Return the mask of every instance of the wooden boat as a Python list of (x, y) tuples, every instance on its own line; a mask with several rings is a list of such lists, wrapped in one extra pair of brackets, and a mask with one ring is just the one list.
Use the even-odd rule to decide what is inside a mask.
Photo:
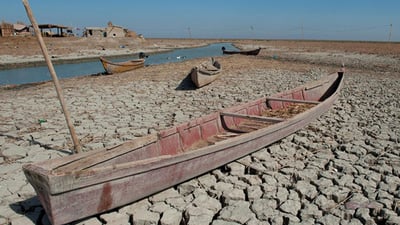
[(224, 48), (226, 47), (222, 47), (223, 54), (235, 54), (250, 55), (254, 55), (254, 56), (258, 55), (261, 49), (261, 48), (250, 50), (233, 51), (229, 51)]
[(144, 65), (145, 59), (141, 58), (133, 60), (131, 60), (123, 62), (112, 62), (108, 60), (103, 57), (100, 57), (100, 60), (104, 68), (108, 75), (109, 74), (120, 73), (132, 70), (139, 68), (144, 67)]
[(198, 66), (197, 66), (193, 68), (192, 69), (190, 73), (191, 79), (195, 85), (199, 88), (211, 83), (219, 77), (221, 69), (221, 67), (220, 63), (212, 58), (211, 59), (211, 63), (209, 62), (204, 62)]
[(28, 180), (35, 190), (50, 220), (53, 225), (62, 224), (109, 210), (141, 199), (145, 197), (205, 173), (260, 149), (289, 135), (304, 127), (319, 116), (331, 108), (337, 98), (343, 82), (344, 72), (339, 72), (327, 76), (318, 81), (270, 96), (262, 98), (215, 112), (162, 131), (135, 139), (112, 148), (82, 153), (36, 163), (23, 165), (23, 170)]

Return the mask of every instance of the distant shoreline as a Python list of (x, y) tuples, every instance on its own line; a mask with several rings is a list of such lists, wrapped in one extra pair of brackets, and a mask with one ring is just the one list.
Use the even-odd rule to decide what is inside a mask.
[[(154, 47), (143, 46), (139, 49), (124, 51), (124, 53), (120, 50), (110, 49), (100, 53), (89, 53), (81, 55), (74, 54), (70, 55), (57, 55), (51, 56), (51, 60), (54, 65), (86, 62), (90, 62), (98, 60), (101, 56), (110, 58), (125, 57), (137, 57), (140, 52), (150, 55), (172, 51), (178, 49), (193, 48), (205, 46), (211, 44), (211, 39), (210, 42), (201, 43), (201, 44), (195, 42), (191, 45), (179, 45), (167, 47), (166, 46)], [(28, 57), (22, 56), (14, 56), (6, 55), (6, 57), (10, 57), (12, 59), (6, 59), (10, 62), (2, 62), (0, 65), (0, 70), (7, 70), (30, 67), (46, 66), (46, 63), (42, 54)], [(215, 40), (215, 42), (220, 42), (220, 40)], [(188, 40), (191, 41), (197, 41), (195, 40)], [(0, 62), (1, 60), (1, 55), (0, 56)]]
[[(46, 66), (46, 63), (44, 59), (43, 60), (22, 62), (16, 62), (10, 63), (0, 64), (0, 70), (8, 70), (21, 68), (32, 67)], [(67, 64), (75, 63), (88, 62), (94, 61), (98, 60), (100, 56), (87, 56), (87, 57), (65, 58), (52, 58), (52, 60), (51, 60), (54, 65)], [(103, 55), (106, 57), (122, 57), (135, 56), (139, 53), (130, 53), (128, 54), (107, 55)], [(146, 53), (149, 54), (155, 54), (153, 53)]]
[[(140, 40), (128, 38), (45, 38), (46, 45), (52, 58), (53, 64), (63, 64), (96, 61), (100, 56), (109, 57), (135, 57), (139, 52), (143, 52), (147, 54), (154, 54), (178, 49), (199, 47), (208, 45), (214, 43), (222, 43), (227, 42), (232, 43), (235, 47), (240, 48), (250, 49), (258, 47), (263, 47), (269, 56), (282, 55), (283, 53), (291, 55), (295, 52), (299, 54), (305, 54), (311, 52), (325, 52), (329, 51), (337, 53), (351, 52), (359, 54), (370, 54), (396, 57), (400, 52), (400, 42), (357, 41), (345, 40), (341, 41), (335, 40), (294, 40), (289, 39), (281, 40), (243, 39), (200, 39), (178, 38), (149, 38), (145, 40)], [(25, 38), (19, 37), (1, 37), (0, 48), (2, 50), (0, 56), (0, 70), (4, 70), (42, 66), (47, 66), (34, 36)]]

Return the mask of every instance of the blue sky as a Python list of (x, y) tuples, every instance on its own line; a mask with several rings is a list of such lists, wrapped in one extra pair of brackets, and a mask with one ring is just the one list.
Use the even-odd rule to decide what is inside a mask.
[[(334, 40), (355, 40), (388, 41), (390, 36), (391, 41), (400, 41), (400, 1), (396, 0), (258, 0), (202, 0), (198, 1), (190, 0), (146, 0), (142, 1), (122, 0), (98, 0), (94, 1), (62, 0), (46, 1), (28, 0), (38, 23), (48, 23), (64, 25), (82, 29), (87, 26), (96, 27), (105, 27), (108, 21), (112, 21), (116, 25), (123, 26), (147, 37), (194, 38), (244, 38), (267, 39), (311, 39)], [(0, 20), (13, 23), (19, 21), (30, 24), (21, 0), (7, 0), (7, 4), (3, 4), (0, 10)]]

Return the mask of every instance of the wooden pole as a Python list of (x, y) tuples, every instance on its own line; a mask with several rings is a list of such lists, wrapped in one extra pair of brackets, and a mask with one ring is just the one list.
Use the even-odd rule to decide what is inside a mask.
[(43, 54), (54, 83), (58, 97), (59, 100), (70, 132), (74, 146), (75, 152), (72, 153), (77, 153), (81, 152), (81, 146), (78, 139), (74, 128), (70, 118), (69, 112), (67, 109), (59, 82), (54, 68), (50, 58), (46, 47), (37, 23), (34, 17), (31, 9), (29, 5), (28, 0), (22, 0), (26, 11), (34, 29), (35, 33), (40, 45)]

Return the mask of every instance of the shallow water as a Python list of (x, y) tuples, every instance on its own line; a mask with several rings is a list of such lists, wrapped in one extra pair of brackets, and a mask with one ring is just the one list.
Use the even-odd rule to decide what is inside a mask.
[[(205, 57), (221, 56), (222, 52), (221, 48), (223, 46), (229, 50), (238, 50), (230, 43), (216, 43), (203, 47), (183, 49), (179, 49), (168, 52), (155, 54), (150, 54), (146, 60), (145, 65), (154, 65), (166, 63), (177, 62), (190, 59)], [(23, 84), (39, 82), (51, 80), (51, 76), (47, 66), (40, 66), (36, 67), (28, 67), (6, 70), (0, 70), (0, 85)], [(104, 70), (99, 60), (95, 60), (93, 61), (77, 63), (59, 64), (54, 65), (55, 70), (59, 79), (95, 74), (100, 74), (104, 72)], [(109, 59), (116, 62), (129, 60), (133, 58), (125, 56), (123, 57), (113, 57)]]

